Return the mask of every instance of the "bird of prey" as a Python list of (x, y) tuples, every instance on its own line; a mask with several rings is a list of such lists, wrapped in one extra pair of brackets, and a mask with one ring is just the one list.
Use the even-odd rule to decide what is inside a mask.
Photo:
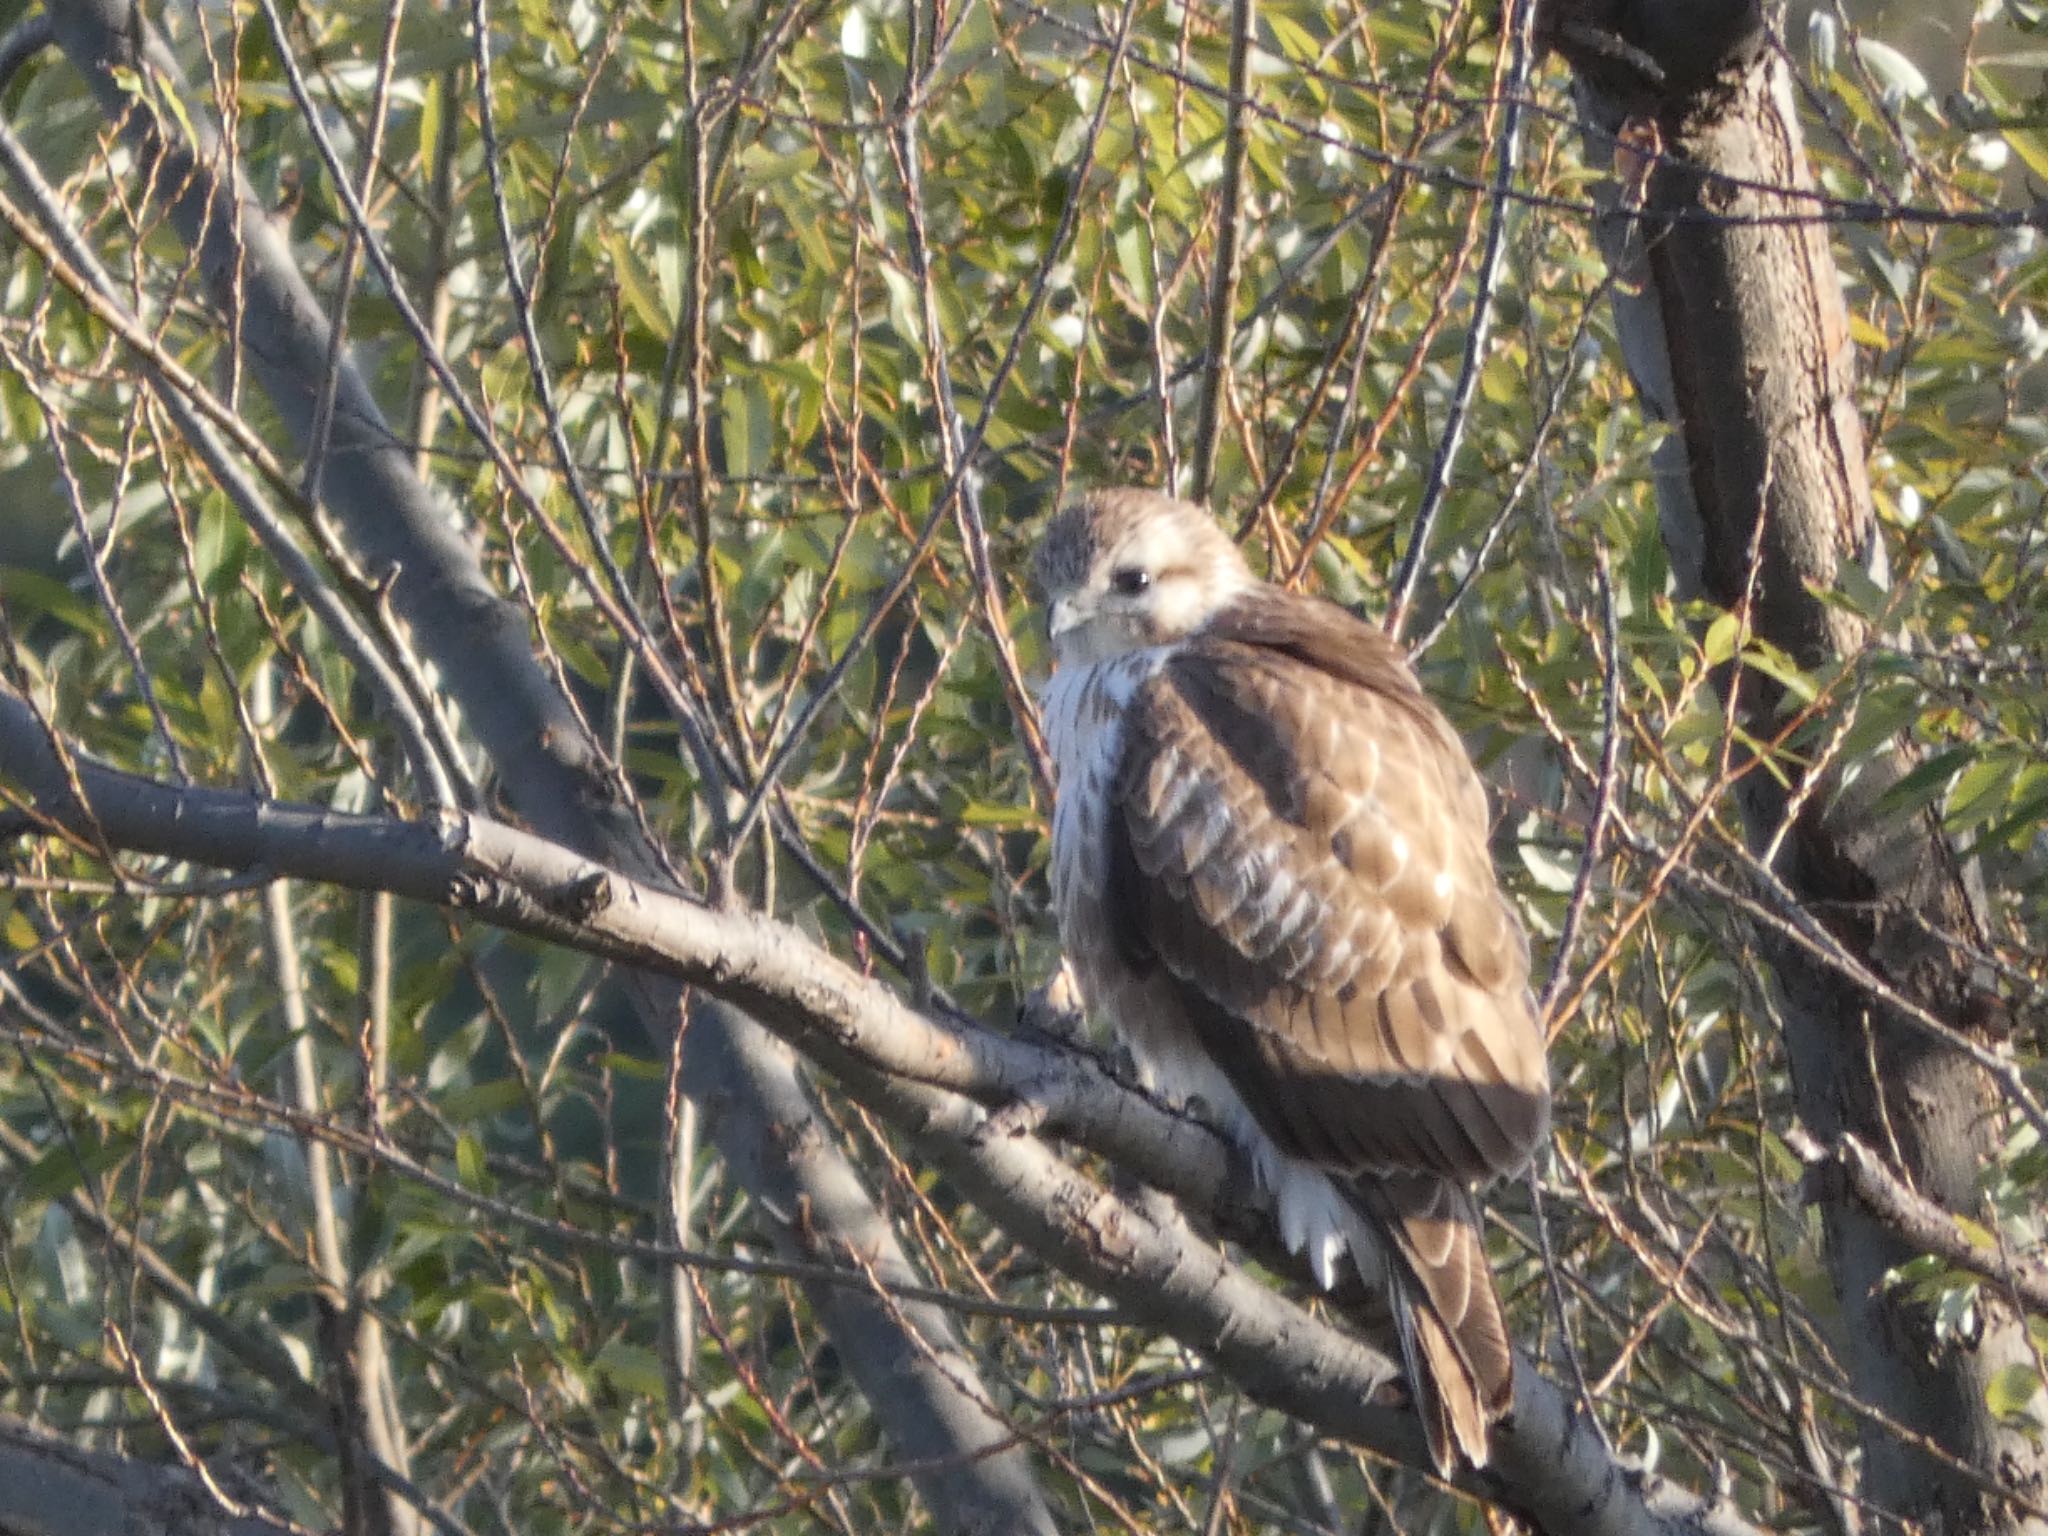
[(1439, 1470), (1487, 1461), (1490, 1427), (1511, 1406), (1514, 1363), (1471, 1189), (1523, 1166), (1547, 1134), (1549, 1093), (1543, 1041), (1527, 987), (1527, 940), (1494, 883), (1484, 789), (1460, 741), (1387, 635), (1333, 604), (1261, 581), (1203, 508), (1146, 490), (1094, 491), (1056, 514), (1035, 564), (1056, 666), (1043, 705), (1057, 776), (1051, 879), (1060, 932), (1088, 1008), (1116, 1026), (1149, 1086), (1170, 1099), (1198, 1100), (1248, 1155), (1290, 1251), (1302, 1254), (1325, 1290), (1338, 1287), (1346, 1258), (1367, 1286), (1385, 1292), (1431, 1454)]

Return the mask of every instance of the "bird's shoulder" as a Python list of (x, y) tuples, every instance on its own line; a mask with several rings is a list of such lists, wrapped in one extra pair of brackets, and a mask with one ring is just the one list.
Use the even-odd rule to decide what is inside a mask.
[(1169, 649), (1128, 694), (1124, 737), (1127, 779), (1161, 772), (1157, 758), (1221, 753), (1265, 790), (1277, 809), (1307, 787), (1307, 779), (1329, 780), (1358, 793), (1370, 792), (1380, 764), (1393, 757), (1421, 773), (1431, 790), (1483, 820), (1484, 799), (1460, 739), (1420, 684), (1401, 647), (1382, 630), (1332, 602), (1262, 583), (1242, 593), (1197, 631)]
[(1424, 1170), (1462, 1180), (1493, 1177), (1522, 1163), (1548, 1124), (1543, 1038), (1529, 1009), (1526, 942), (1493, 877), (1485, 792), (1460, 740), (1422, 690), (1395, 643), (1369, 625), (1315, 599), (1260, 594), (1189, 638), (1133, 699), (1106, 829), (1107, 915), (1119, 954), (1170, 977), (1187, 1030), (1230, 1076), (1263, 1125), (1289, 1152), (1332, 1167)]
[(1174, 661), (1184, 665), (1214, 665), (1258, 661), (1277, 670), (1291, 670), (1394, 699), (1427, 702), (1400, 646), (1382, 630), (1332, 601), (1261, 582), (1241, 593), (1214, 614), (1205, 625), (1175, 650)]

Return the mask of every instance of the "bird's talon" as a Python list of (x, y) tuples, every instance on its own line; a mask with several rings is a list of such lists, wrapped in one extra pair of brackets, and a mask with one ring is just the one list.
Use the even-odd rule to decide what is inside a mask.
[(1031, 1135), (1039, 1131), (1053, 1114), (1060, 1096), (1056, 1086), (1048, 1081), (1032, 1081), (1016, 1090), (1010, 1102), (989, 1114), (972, 1136), (973, 1143), (980, 1145), (993, 1141)]
[(1014, 1100), (989, 1116), (983, 1127), (982, 1139), (1007, 1139), (1034, 1133), (1044, 1124), (1050, 1112), (1050, 1105), (1027, 1090)]
[(1021, 1027), (1071, 1045), (1080, 1043), (1085, 1037), (1085, 1020), (1078, 988), (1070, 969), (1063, 963), (1049, 980), (1029, 993), (1019, 1008), (1018, 1021)]

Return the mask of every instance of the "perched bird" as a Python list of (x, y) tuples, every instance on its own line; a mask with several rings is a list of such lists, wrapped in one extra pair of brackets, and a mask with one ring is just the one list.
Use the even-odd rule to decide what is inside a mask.
[(1471, 1188), (1521, 1168), (1547, 1135), (1549, 1094), (1543, 1035), (1533, 1015), (1525, 936), (1494, 883), (1484, 789), (1461, 743), (1387, 635), (1332, 604), (1260, 581), (1205, 509), (1161, 494), (1131, 489), (1092, 492), (1054, 516), (1035, 563), (1057, 668), (1043, 700), (1057, 776), (1051, 879), (1062, 940), (1089, 1010), (1115, 1024), (1150, 1086), (1170, 1099), (1198, 1100), (1248, 1154), (1288, 1246), (1333, 1290), (1347, 1258), (1367, 1286), (1384, 1291), (1435, 1465), (1486, 1464), (1490, 1426), (1511, 1406), (1514, 1365)]

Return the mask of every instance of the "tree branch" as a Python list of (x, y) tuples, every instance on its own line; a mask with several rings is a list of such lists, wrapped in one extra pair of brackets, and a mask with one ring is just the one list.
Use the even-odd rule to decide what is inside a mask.
[[(331, 360), (334, 396), (320, 491), (356, 561), (388, 582), (388, 602), (480, 738), (508, 797), (529, 825), (621, 867), (654, 876), (664, 864), (620, 790), (617, 774), (549, 673), (536, 662), (524, 615), (501, 596), (394, 434), (351, 356), (332, 346), (332, 329), (275, 225), (249, 198), (250, 185), (200, 103), (188, 100), (175, 115), (154, 110), (158, 93), (186, 94), (176, 60), (129, 0), (81, 0), (50, 11), (57, 41), (125, 135), (146, 171), (146, 189), (196, 255), (198, 270), (215, 305), (232, 317), (251, 372), (302, 450), (309, 445)], [(926, 1372), (906, 1383), (900, 1375), (861, 1383), (876, 1417), (900, 1444), (947, 1436), (963, 1464), (915, 1480), (942, 1525), (961, 1530), (1006, 1520), (1012, 1529), (1050, 1531), (1052, 1519), (1020, 1463), (976, 1455), (1002, 1427), (980, 1409), (981, 1390)], [(740, 1109), (728, 1122), (735, 1167), (774, 1167), (780, 1125), (753, 1085), (792, 1070), (753, 1028), (714, 1019), (701, 1032), (731, 1030), (730, 1053), (751, 1071), (720, 1086)], [(627, 988), (646, 1036), (664, 1048), (680, 1022), (677, 987), (640, 975)], [(366, 227), (362, 246), (394, 300), (410, 313), (401, 282)], [(841, 1315), (828, 1297), (822, 1316), (836, 1336), (850, 1326), (888, 1330), (888, 1319)], [(835, 1149), (810, 1160), (807, 1177), (844, 1162)], [(525, 479), (499, 452), (496, 459), (516, 495)], [(650, 675), (667, 679), (662, 657), (641, 647)], [(334, 184), (346, 203), (354, 198), (350, 179), (337, 171)], [(467, 407), (451, 376), (443, 376), (452, 404)], [(691, 709), (669, 691), (687, 730)], [(182, 139), (184, 123), (196, 125), (193, 145)], [(913, 1340), (898, 1338), (899, 1353), (913, 1354)], [(323, 138), (317, 113), (307, 129)]]
[(2002, 1249), (1987, 1249), (1972, 1239), (1953, 1214), (1903, 1183), (1870, 1148), (1846, 1131), (1826, 1146), (1797, 1125), (1786, 1130), (1783, 1140), (1804, 1163), (1816, 1194), (1834, 1183), (1846, 1188), (1866, 1209), (1916, 1248), (2004, 1288), (2037, 1314), (2048, 1315), (2048, 1270), (2038, 1263), (2009, 1258)]
[(135, 1458), (83, 1450), (8, 1416), (0, 1418), (0, 1529), (12, 1536), (121, 1536), (148, 1531), (205, 1531), (214, 1536), (287, 1536), (297, 1528), (288, 1522), (245, 1510), (227, 1510), (191, 1471), (158, 1467)]
[[(1028, 1098), (1064, 1136), (1107, 1157), (1230, 1235), (1250, 1238), (1262, 1262), (1307, 1277), (1285, 1254), (1263, 1215), (1248, 1230), (1246, 1177), (1218, 1136), (1120, 1083), (1092, 1056), (1054, 1043), (1037, 1043), (910, 1007), (893, 990), (836, 959), (789, 925), (676, 897), (513, 827), (454, 811), (431, 823), (406, 823), (261, 800), (247, 793), (163, 785), (74, 756), (65, 764), (27, 702), (0, 691), (0, 775), (28, 788), (33, 814), (100, 844), (230, 867), (260, 865), (284, 875), (409, 896), (686, 982), (738, 1007), (835, 1071), (850, 1093), (911, 1132), (923, 1150), (1014, 1236), (1145, 1321), (1211, 1356), (1251, 1396), (1418, 1470), (1429, 1463), (1413, 1413), (1376, 1401), (1396, 1372), (1388, 1356), (1312, 1315), (1194, 1234), (1179, 1213), (1129, 1201), (1085, 1179), (1039, 1138), (1015, 1133), (991, 1111)], [(1617, 1462), (1532, 1360), (1519, 1365), (1514, 1420), (1497, 1435), (1494, 1465), (1483, 1475), (1464, 1472), (1461, 1487), (1520, 1512), (1554, 1536), (1703, 1531), (1745, 1536), (1754, 1530), (1733, 1513)]]

